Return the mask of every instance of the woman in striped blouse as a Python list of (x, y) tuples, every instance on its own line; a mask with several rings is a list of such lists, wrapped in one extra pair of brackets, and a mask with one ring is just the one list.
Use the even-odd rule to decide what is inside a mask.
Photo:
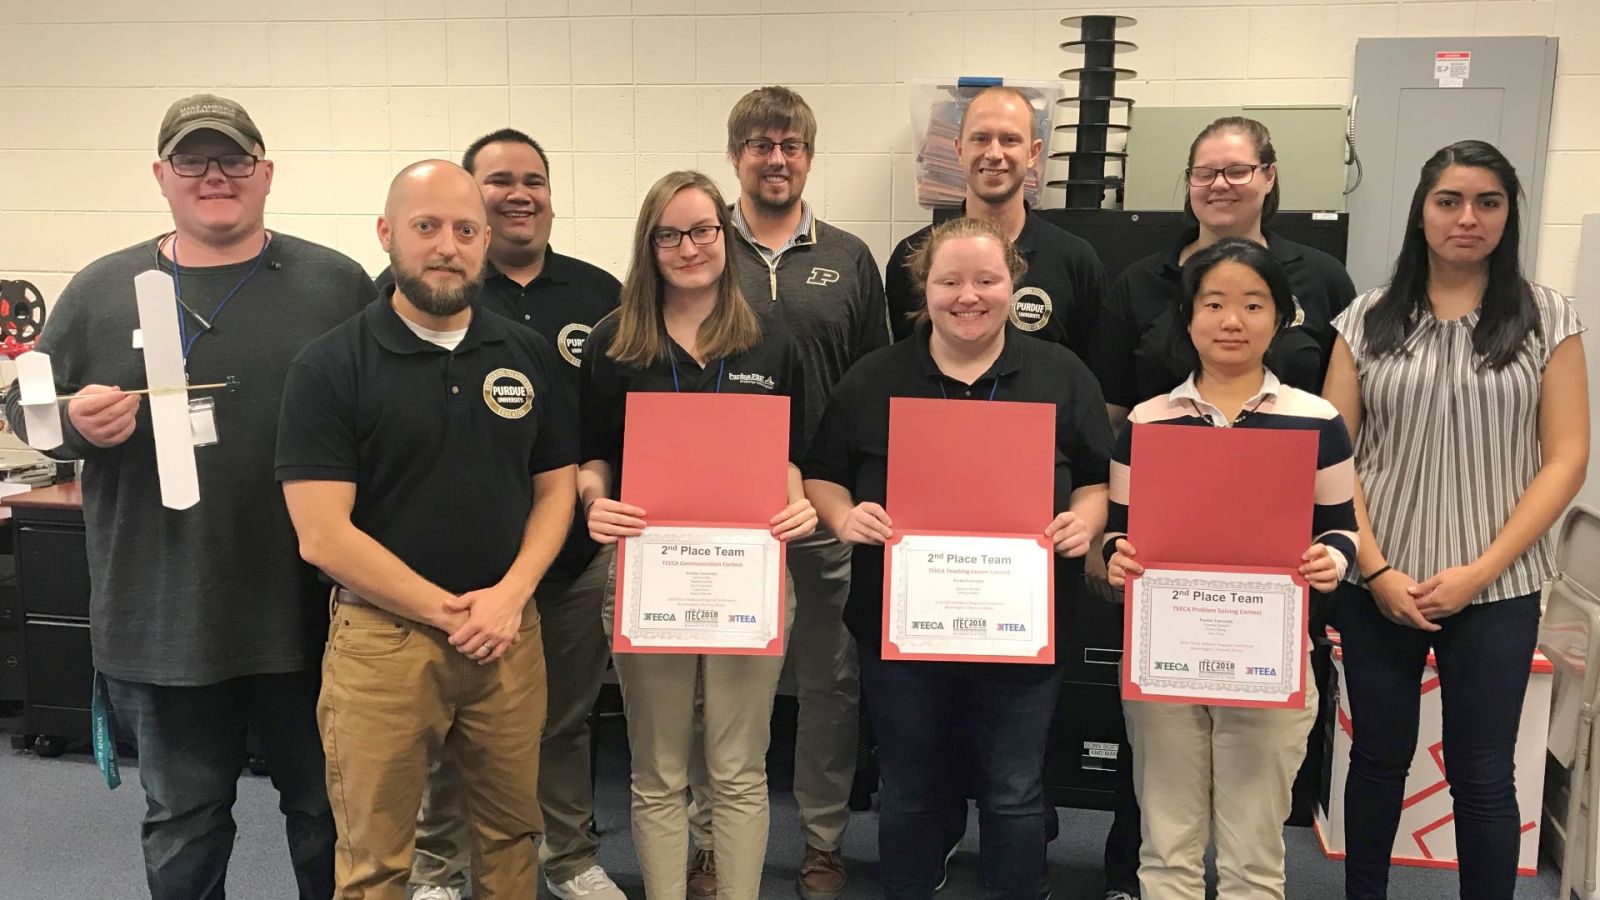
[(1417, 740), (1420, 678), (1430, 648), (1436, 655), (1443, 707), (1443, 739), (1454, 806), (1461, 898), (1511, 898), (1522, 827), (1514, 789), (1514, 747), (1538, 624), (1540, 586), (1556, 571), (1544, 536), (1582, 485), (1588, 456), (1588, 402), (1581, 325), (1570, 303), (1555, 291), (1525, 281), (1518, 264), (1520, 183), (1510, 162), (1491, 144), (1465, 140), (1441, 149), (1422, 166), (1391, 284), (1360, 296), (1334, 323), (1339, 333), (1324, 390), (1355, 435), (1362, 553), (1336, 599), (1335, 622), (1342, 631), (1354, 735), (1346, 797), (1346, 896), (1383, 898), (1407, 773)]
[[(1139, 877), (1144, 900), (1189, 900), (1206, 896), (1204, 854), (1210, 839), (1215, 838), (1219, 897), (1284, 898), (1284, 849), (1281, 826), (1289, 811), (1291, 784), (1302, 761), (1318, 703), (1314, 682), (1307, 678), (1303, 710), (1130, 701), (1123, 705), (1134, 752), (1134, 783), (1143, 814)], [(1275, 334), (1294, 323), (1295, 308), (1287, 272), (1267, 249), (1249, 239), (1226, 238), (1195, 254), (1183, 268), (1183, 289), (1175, 321), (1188, 323), (1186, 331), (1174, 331), (1173, 354), (1191, 360), (1189, 379), (1173, 390), (1134, 407), (1128, 422), (1182, 426), (1312, 430), (1319, 434), (1312, 532), (1299, 571), (1314, 590), (1331, 592), (1355, 556), (1356, 524), (1350, 438), (1335, 408), (1317, 396), (1283, 384), (1262, 361)], [(1110, 470), (1110, 506), (1107, 530), (1108, 576), (1114, 588), (1143, 571), (1126, 533), (1134, 428), (1122, 430)]]

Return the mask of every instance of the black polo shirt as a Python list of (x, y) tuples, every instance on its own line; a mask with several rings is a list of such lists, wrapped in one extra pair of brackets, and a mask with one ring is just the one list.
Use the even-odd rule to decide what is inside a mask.
[[(1015, 287), (1011, 315), (1012, 325), (1033, 336), (1068, 347), (1086, 362), (1089, 358), (1108, 281), (1102, 264), (1089, 242), (1050, 223), (1029, 209), (1014, 246), (1028, 263), (1027, 270)], [(896, 341), (909, 337), (916, 327), (907, 315), (925, 305), (924, 293), (914, 285), (907, 266), (909, 255), (929, 237), (934, 226), (929, 225), (898, 243), (887, 264), (885, 284), (891, 324)]]
[[(1149, 398), (1172, 391), (1190, 375), (1189, 367), (1170, 353), (1167, 338), (1182, 291), (1179, 253), (1199, 236), (1194, 228), (1168, 251), (1151, 255), (1131, 264), (1109, 290), (1091, 363), (1108, 403), (1130, 408)], [(1299, 311), (1297, 324), (1274, 337), (1264, 361), (1284, 383), (1320, 395), (1334, 334), (1331, 322), (1357, 294), (1348, 273), (1336, 259), (1321, 251), (1265, 231), (1269, 252), (1286, 268)]]
[[(1112, 437), (1100, 391), (1089, 369), (1079, 358), (1059, 346), (1022, 338), (1022, 332), (1008, 325), (1004, 350), (988, 371), (969, 386), (940, 372), (929, 351), (930, 326), (924, 322), (911, 338), (870, 354), (850, 369), (835, 389), (802, 467), (804, 477), (837, 483), (850, 491), (855, 502), (886, 503), (890, 397), (987, 400), (993, 391), (995, 400), (1046, 403), (1056, 406), (1056, 436), (1053, 510), (1066, 511), (1075, 488), (1107, 483)], [(882, 636), (883, 547), (863, 544), (853, 548), (851, 586), (844, 617), (863, 654), (878, 654)], [(1063, 612), (1083, 591), (1083, 559), (1056, 558), (1057, 622), (1068, 621)], [(1005, 465), (1005, 447), (995, 447), (992, 457), (974, 462), (979, 465)], [(1041, 535), (1049, 522), (1040, 522)]]
[(667, 337), (672, 356), (643, 367), (620, 364), (606, 354), (618, 332), (616, 316), (603, 319), (595, 328), (581, 370), (581, 460), (605, 460), (612, 469), (611, 497), (620, 498), (626, 395), (635, 392), (685, 392), (774, 395), (790, 397), (790, 460), (798, 466), (805, 448), (804, 374), (800, 356), (788, 332), (777, 317), (762, 317), (763, 337), (753, 349), (701, 366), (675, 341)]
[[(554, 347), (562, 363), (554, 371), (554, 388), (567, 397), (572, 409), (577, 409), (578, 371), (584, 347), (594, 324), (618, 306), (621, 283), (598, 266), (547, 249), (544, 265), (539, 274), (525, 286), (499, 271), (492, 263), (486, 264), (485, 279), (475, 301), (482, 307), (536, 331)], [(564, 545), (546, 575), (546, 581), (570, 581), (580, 576), (599, 548), (590, 538), (582, 515), (575, 512), (573, 526)], [(381, 291), (393, 282), (392, 272), (387, 268), (375, 279)]]
[(532, 506), (532, 475), (576, 463), (575, 417), (566, 398), (552, 387), (558, 356), (538, 334), (478, 309), (461, 343), (451, 352), (417, 337), (392, 309), (392, 286), (382, 299), (305, 347), (289, 370), (280, 420), (276, 459), (276, 479), (347, 481), (357, 485), (351, 521), (427, 579), (456, 594), (492, 586), (505, 575), (517, 555)]

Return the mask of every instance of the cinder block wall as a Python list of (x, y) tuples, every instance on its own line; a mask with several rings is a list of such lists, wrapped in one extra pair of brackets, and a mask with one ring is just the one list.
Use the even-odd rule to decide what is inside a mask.
[(277, 167), (268, 225), (335, 246), (377, 271), (385, 262), (372, 231), (389, 177), (401, 165), (426, 156), (457, 157), (471, 138), (508, 123), (534, 134), (552, 153), (556, 246), (623, 274), (630, 226), (640, 194), (662, 171), (700, 166), (731, 191), (736, 186), (723, 152), (727, 109), (739, 94), (761, 83), (785, 83), (802, 91), (820, 115), (819, 150), (807, 194), (823, 216), (867, 239), (882, 264), (894, 241), (928, 221), (914, 199), (907, 79), (965, 73), (1052, 80), (1074, 60), (1057, 47), (1070, 36), (1058, 19), (1077, 12), (1120, 11), (1141, 20), (1127, 35), (1142, 47), (1124, 58), (1140, 75), (1121, 87), (1142, 104), (1346, 103), (1355, 42), (1359, 36), (1556, 34), (1562, 41), (1537, 278), (1565, 292), (1573, 289), (1580, 214), (1600, 209), (1600, 0), (1498, 0), (1364, 3), (1185, 0), (1134, 7), (1116, 3), (964, 3), (941, 0), (295, 0), (201, 6), (126, 0), (20, 0), (0, 4), (8, 57), (0, 87), (0, 276), (29, 278), (53, 298), (83, 263), (168, 227), (165, 207), (149, 172), (158, 119), (173, 98), (211, 89), (243, 101), (262, 128)]

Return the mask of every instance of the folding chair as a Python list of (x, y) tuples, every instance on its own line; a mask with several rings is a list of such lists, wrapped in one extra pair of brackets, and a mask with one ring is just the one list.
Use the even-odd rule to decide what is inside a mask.
[[(1576, 691), (1576, 723), (1557, 719), (1564, 706), (1558, 700), (1551, 719), (1551, 750), (1563, 763), (1570, 759), (1567, 808), (1563, 823), (1564, 840), (1560, 899), (1569, 900), (1573, 886), (1579, 886), (1581, 896), (1588, 897), (1596, 890), (1595, 854), (1589, 850), (1597, 835), (1593, 818), (1600, 809), (1600, 781), (1593, 772), (1594, 758), (1600, 754), (1600, 732), (1594, 725), (1600, 710), (1600, 512), (1583, 505), (1573, 507), (1562, 522), (1557, 550), (1558, 576), (1546, 587), (1546, 609), (1540, 625), (1539, 648), (1556, 668), (1559, 696)], [(1577, 839), (1586, 806), (1590, 820), (1582, 842)]]

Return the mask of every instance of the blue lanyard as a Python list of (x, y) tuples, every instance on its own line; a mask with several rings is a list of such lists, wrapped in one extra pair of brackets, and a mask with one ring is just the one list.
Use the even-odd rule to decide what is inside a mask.
[[(995, 377), (990, 393), (987, 400), (991, 401), (995, 398), (999, 382), (999, 377), (998, 373)], [(938, 381), (942, 399), (949, 399), (945, 385), (945, 380), (942, 375)]]
[[(672, 371), (674, 387), (674, 392), (681, 392), (678, 369), (676, 362), (675, 354), (669, 342), (668, 348)], [(724, 378), (725, 370), (725, 358), (719, 362), (719, 368), (714, 393), (720, 394), (720, 389)]]
[[(172, 256), (174, 291), (178, 306), (180, 340), (185, 362), (194, 344), (202, 334), (209, 330), (227, 304), (258, 271), (270, 238), (264, 236), (262, 247), (249, 271), (225, 294), (207, 321), (199, 318), (198, 314), (183, 304), (181, 293), (181, 268), (178, 262), (178, 237), (174, 233), (172, 247)], [(187, 335), (186, 319), (185, 313), (194, 316), (204, 328), (191, 337)]]

